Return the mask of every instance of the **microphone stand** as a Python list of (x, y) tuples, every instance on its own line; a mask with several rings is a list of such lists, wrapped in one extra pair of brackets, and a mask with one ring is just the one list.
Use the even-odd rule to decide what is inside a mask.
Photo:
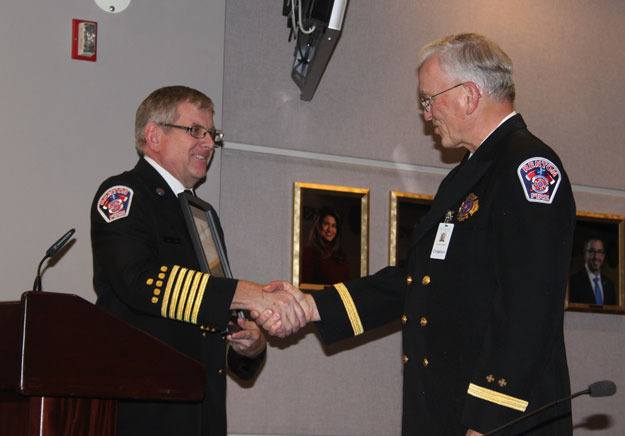
[(42, 279), (41, 268), (43, 264), (47, 259), (52, 258), (66, 245), (72, 236), (76, 232), (73, 228), (68, 231), (47, 250), (44, 256), (40, 262), (37, 268), (37, 272), (36, 277), (34, 281), (33, 287), (33, 291), (38, 292), (42, 291)]
[(538, 408), (527, 414), (524, 414), (519, 417), (500, 426), (484, 434), (484, 436), (493, 435), (502, 430), (517, 423), (535, 415), (555, 405), (565, 401), (570, 400), (582, 395), (589, 395), (592, 397), (612, 396), (616, 391), (616, 385), (611, 381), (607, 380), (605, 381), (595, 382), (586, 389), (575, 393), (569, 396), (548, 403)]

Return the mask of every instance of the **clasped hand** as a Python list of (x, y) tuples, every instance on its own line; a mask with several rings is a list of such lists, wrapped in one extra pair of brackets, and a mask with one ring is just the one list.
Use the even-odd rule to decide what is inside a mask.
[(267, 305), (261, 309), (252, 310), (251, 315), (255, 322), (271, 335), (283, 338), (292, 334), (298, 331), (315, 318), (315, 312), (314, 301), (311, 296), (305, 294), (287, 282), (281, 281), (274, 281), (263, 287), (262, 296)]

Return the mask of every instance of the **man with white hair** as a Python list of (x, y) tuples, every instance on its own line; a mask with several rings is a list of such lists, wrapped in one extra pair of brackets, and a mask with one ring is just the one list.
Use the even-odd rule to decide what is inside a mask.
[[(512, 77), (512, 62), (501, 48), (481, 35), (459, 33), (434, 42), (423, 48), (418, 74), (418, 94), (425, 121), (431, 123), (444, 148), (466, 148), (465, 158), (442, 182), (428, 214), (415, 227), (405, 268), (386, 268), (369, 277), (339, 283), (308, 296), (285, 283), (275, 283), (266, 290), (287, 289), (307, 308), (307, 318), (316, 322), (324, 342), (328, 343), (357, 335), (398, 318), (402, 320), (404, 378), (403, 433), (407, 435), (480, 435), (570, 393), (563, 333), (563, 304), (575, 222), (575, 207), (570, 184), (557, 153), (529, 132), (523, 119), (514, 109), (515, 86)], [(514, 434), (571, 435), (570, 403), (565, 402), (509, 429)], [(273, 334), (282, 335), (289, 322), (276, 313), (263, 312), (256, 320)]]

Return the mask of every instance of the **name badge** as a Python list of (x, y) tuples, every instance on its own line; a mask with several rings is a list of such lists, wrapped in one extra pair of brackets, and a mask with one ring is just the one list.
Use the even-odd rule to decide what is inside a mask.
[(435, 259), (444, 260), (448, 249), (452, 234), (454, 226), (454, 224), (448, 223), (440, 223), (438, 229), (434, 242), (431, 253), (430, 258)]

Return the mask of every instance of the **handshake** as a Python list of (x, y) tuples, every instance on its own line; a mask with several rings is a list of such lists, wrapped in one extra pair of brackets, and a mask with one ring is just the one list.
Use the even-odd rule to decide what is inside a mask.
[(281, 281), (274, 281), (263, 287), (257, 284), (246, 281), (239, 281), (230, 309), (242, 309), (249, 310), (254, 321), (271, 335), (283, 338), (296, 332), (312, 321), (319, 321), (320, 317), (314, 300), (311, 295), (305, 294), (287, 282)]

